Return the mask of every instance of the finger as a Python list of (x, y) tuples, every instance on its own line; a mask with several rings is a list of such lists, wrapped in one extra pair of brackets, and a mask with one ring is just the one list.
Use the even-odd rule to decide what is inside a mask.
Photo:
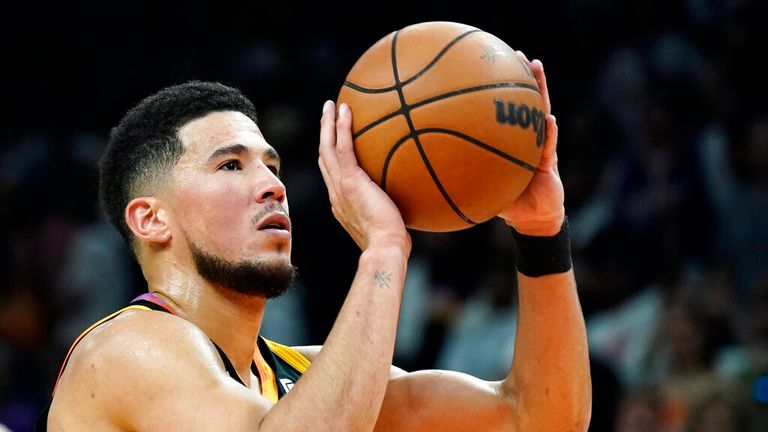
[(525, 64), (530, 65), (530, 62), (525, 54), (525, 53), (520, 50), (518, 50), (516, 51), (519, 57), (523, 60)]
[(555, 116), (549, 114), (546, 118), (546, 135), (541, 161), (539, 165), (539, 169), (547, 169), (557, 162), (556, 152), (558, 136), (558, 128)]
[(332, 207), (337, 201), (337, 197), (335, 184), (327, 170), (323, 161), (322, 158), (318, 158), (318, 164), (325, 184), (328, 192), (330, 203), (331, 201)]
[(551, 111), (551, 104), (547, 85), (546, 76), (544, 72), (543, 64), (539, 59), (534, 59), (531, 63), (531, 69), (537, 81), (540, 90), (544, 105), (545, 113), (550, 115)]
[(354, 168), (358, 166), (357, 160), (354, 152), (352, 132), (352, 114), (348, 104), (342, 103), (339, 107), (339, 116), (336, 122), (336, 153), (338, 156), (339, 165), (342, 170)]
[(518, 58), (519, 63), (520, 63), (523, 68), (525, 73), (532, 78), (536, 79), (531, 70), (531, 64), (524, 53), (520, 50), (516, 50), (515, 52)]
[(335, 109), (333, 101), (327, 101), (323, 107), (323, 113), (321, 119), (321, 127), (320, 136), (319, 155), (325, 164), (326, 172), (338, 172), (338, 163), (336, 153), (336, 140)]

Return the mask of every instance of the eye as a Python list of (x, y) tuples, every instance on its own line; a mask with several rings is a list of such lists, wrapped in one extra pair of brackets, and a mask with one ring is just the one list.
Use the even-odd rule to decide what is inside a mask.
[(240, 162), (236, 160), (230, 160), (221, 165), (219, 169), (221, 170), (230, 171), (234, 171), (241, 170), (242, 168)]
[(280, 169), (278, 166), (274, 165), (267, 165), (267, 167), (276, 177), (280, 177)]

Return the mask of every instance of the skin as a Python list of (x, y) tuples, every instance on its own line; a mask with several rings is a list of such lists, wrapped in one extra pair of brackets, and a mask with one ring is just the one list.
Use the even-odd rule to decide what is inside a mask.
[[(546, 431), (586, 430), (590, 416), (591, 393), (585, 328), (572, 271), (534, 278), (518, 274), (520, 314), (515, 359), (505, 380), (489, 382), (455, 372), (427, 371), (408, 373), (391, 365), (399, 310), (411, 241), (399, 212), (390, 199), (358, 166), (352, 146), (350, 109), (343, 105), (336, 109), (330, 100), (322, 110), (319, 165), (327, 186), (334, 215), (361, 248), (358, 270), (348, 295), (324, 346), (299, 348), (313, 361), (310, 369), (285, 397), (275, 405), (259, 394), (258, 379), (250, 371), (266, 300), (240, 295), (209, 283), (196, 273), (189, 251), (189, 242), (228, 260), (262, 260), (278, 266), (290, 264), (290, 234), (257, 230), (253, 218), (265, 209), (288, 211), (285, 188), (275, 174), (279, 163), (254, 123), (238, 112), (216, 112), (186, 124), (179, 133), (186, 150), (168, 180), (154, 196), (135, 198), (126, 208), (126, 220), (140, 242), (140, 262), (151, 291), (172, 305), (178, 316), (152, 311), (128, 311), (94, 330), (77, 345), (61, 378), (49, 415), (50, 431), (274, 430), (417, 431), (529, 430)], [(556, 165), (557, 128), (554, 117), (548, 114), (544, 157), (527, 191), (499, 216), (523, 234), (554, 235), (564, 219), (563, 192)], [(247, 386), (241, 386), (228, 376), (210, 338), (223, 348)], [(542, 63), (530, 63), (550, 111)]]

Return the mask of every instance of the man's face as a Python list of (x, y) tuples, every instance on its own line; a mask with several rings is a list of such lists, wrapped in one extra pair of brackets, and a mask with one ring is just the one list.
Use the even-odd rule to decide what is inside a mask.
[[(277, 153), (265, 140), (255, 123), (242, 113), (229, 111), (212, 113), (188, 123), (178, 131), (185, 150), (174, 169), (167, 199), (172, 212), (174, 241), (185, 240), (201, 275), (218, 285), (238, 284), (237, 279), (252, 279), (249, 273), (285, 276), (293, 276), (293, 268), (290, 261), (291, 243), (290, 225), (285, 187), (279, 179), (280, 162)], [(260, 293), (258, 288), (227, 286), (240, 292), (270, 296), (270, 293)]]

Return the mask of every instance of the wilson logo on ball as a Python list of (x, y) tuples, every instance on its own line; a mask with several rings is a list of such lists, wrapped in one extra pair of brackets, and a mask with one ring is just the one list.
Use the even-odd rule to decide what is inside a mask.
[(500, 124), (516, 125), (523, 129), (527, 129), (532, 126), (533, 132), (537, 134), (536, 141), (536, 146), (540, 148), (543, 144), (545, 127), (545, 117), (543, 112), (536, 108), (531, 109), (525, 104), (517, 104), (513, 102), (508, 102), (498, 99), (494, 99), (495, 110), (496, 114), (496, 121)]

